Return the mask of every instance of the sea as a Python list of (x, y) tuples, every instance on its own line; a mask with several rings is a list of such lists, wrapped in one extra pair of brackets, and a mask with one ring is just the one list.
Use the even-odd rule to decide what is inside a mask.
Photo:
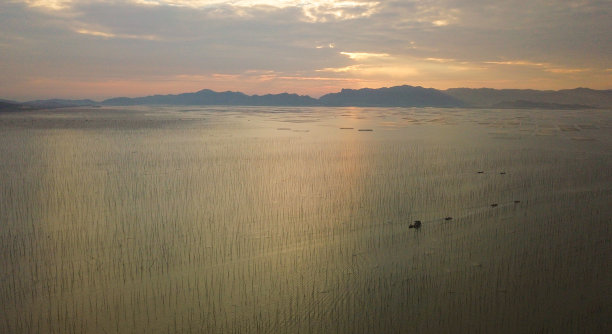
[(67, 108), (0, 113), (0, 333), (612, 333), (612, 110), (541, 110), (487, 109), (186, 106)]

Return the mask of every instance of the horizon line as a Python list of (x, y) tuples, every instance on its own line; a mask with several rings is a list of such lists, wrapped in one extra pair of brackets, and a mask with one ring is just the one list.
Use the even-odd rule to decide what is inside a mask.
[(602, 89), (597, 89), (580, 86), (572, 88), (554, 89), (517, 88), (505, 88), (477, 87), (453, 87), (444, 89), (440, 89), (432, 87), (426, 87), (418, 85), (414, 85), (404, 84), (405, 85), (385, 86), (374, 88), (370, 87), (356, 88), (341, 88), (340, 91), (330, 92), (323, 94), (318, 97), (314, 97), (308, 94), (303, 94), (285, 91), (280, 93), (274, 93), (252, 94), (237, 90), (215, 90), (208, 88), (204, 88), (194, 91), (188, 91), (177, 93), (151, 93), (147, 95), (123, 96), (116, 96), (100, 99), (102, 100), (87, 97), (75, 98), (76, 97), (66, 98), (55, 97), (47, 98), (41, 98), (22, 100), (0, 97), (0, 101), (24, 103), (39, 101), (58, 100), (70, 100), (74, 101), (83, 100), (88, 100), (101, 103), (113, 99), (125, 98), (132, 99), (159, 96), (175, 96), (183, 94), (191, 94), (206, 91), (210, 91), (216, 93), (236, 93), (243, 94), (250, 97), (273, 95), (281, 95), (285, 94), (311, 98), (317, 100), (324, 96), (331, 94), (336, 94), (346, 90), (354, 90), (352, 91), (386, 89), (400, 87), (411, 87), (416, 88), (431, 89), (443, 92), (455, 89), (459, 89), (480, 90), (485, 89), (501, 91), (509, 90), (518, 91), (558, 92), (563, 91), (583, 89), (597, 91), (611, 91), (612, 88)]

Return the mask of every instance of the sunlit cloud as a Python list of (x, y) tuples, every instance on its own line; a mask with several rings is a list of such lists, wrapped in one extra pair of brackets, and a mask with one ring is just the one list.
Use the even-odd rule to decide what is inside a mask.
[(80, 34), (94, 36), (104, 38), (113, 38), (134, 39), (149, 40), (151, 41), (160, 39), (157, 36), (151, 35), (144, 35), (122, 34), (116, 34), (107, 32), (85, 29), (77, 29), (74, 31)]
[(592, 68), (580, 68), (566, 67), (559, 65), (543, 62), (536, 62), (521, 60), (516, 60), (512, 61), (488, 61), (484, 64), (502, 65), (513, 66), (527, 67), (539, 69), (546, 72), (557, 74), (571, 74), (592, 71)]
[[(261, 10), (266, 7), (272, 9), (297, 8), (301, 10), (305, 21), (316, 22), (325, 22), (339, 20), (349, 20), (358, 18), (369, 17), (375, 13), (380, 3), (373, 1), (356, 1), (342, 0), (338, 1), (330, 0), (305, 1), (299, 0), (229, 0), (225, 1), (221, 0), (128, 0), (124, 3), (130, 3), (134, 5), (151, 6), (160, 6), (181, 7), (197, 9), (214, 9), (215, 7), (224, 6), (231, 10), (237, 16), (250, 16), (250, 8)], [(29, 6), (58, 11), (69, 9), (79, 4), (96, 3), (95, 1), (77, 0), (21, 0)], [(102, 4), (104, 1), (97, 1)]]
[[(469, 85), (479, 87), (485, 86), (483, 82), (491, 81), (490, 76), (497, 76), (499, 73), (494, 73), (486, 66), (479, 62), (473, 62), (448, 58), (424, 57), (409, 56), (400, 54), (385, 54), (384, 56), (370, 57), (349, 57), (355, 63), (345, 66), (320, 68), (318, 72), (331, 74), (345, 77), (362, 79), (372, 83), (376, 82), (383, 83), (379, 86), (401, 85), (406, 83), (423, 85), (427, 87), (448, 88)], [(495, 86), (499, 87), (503, 82), (495, 82)], [(370, 56), (370, 53), (363, 53)]]
[(419, 73), (418, 69), (411, 64), (406, 62), (388, 61), (383, 61), (381, 62), (371, 62), (340, 67), (334, 67), (319, 69), (318, 72), (341, 73), (355, 77), (371, 79), (375, 77), (381, 78), (397, 78), (401, 77), (408, 79), (407, 77), (415, 75)]
[(534, 62), (528, 61), (519, 60), (515, 61), (486, 61), (485, 64), (505, 65), (526, 66), (538, 67), (542, 67), (547, 65), (546, 63)]
[(324, 49), (328, 48), (331, 49), (335, 48), (335, 44), (333, 43), (328, 43), (330, 44), (321, 45), (317, 45), (316, 48), (319, 49)]
[(570, 74), (590, 71), (593, 69), (587, 68), (548, 68), (544, 70), (551, 73), (564, 74)]
[(383, 53), (376, 53), (356, 52), (340, 52), (340, 54), (344, 55), (350, 58), (351, 59), (359, 61), (359, 60), (363, 60), (373, 58), (384, 58), (389, 57), (389, 54)]
[(452, 73), (466, 71), (482, 71), (486, 68), (476, 63), (472, 63), (448, 58), (421, 57), (409, 56), (398, 54), (394, 55), (386, 53), (350, 52), (339, 52), (357, 63), (346, 66), (322, 68), (317, 71), (322, 72), (345, 73), (357, 76), (371, 77), (376, 76), (391, 78), (405, 77), (407, 79), (419, 75), (424, 75), (443, 72)]
[[(61, 0), (8, 0), (0, 3), (0, 93), (17, 92), (15, 82), (27, 82), (37, 89), (20, 86), (24, 94), (36, 91), (42, 95), (62, 89), (84, 97), (93, 96), (114, 86), (121, 95), (128, 82), (143, 87), (125, 90), (126, 94), (148, 94), (198, 90), (203, 88), (237, 90), (248, 92), (289, 92), (318, 94), (339, 88), (376, 87), (407, 84), (438, 88), (464, 86), (476, 87), (553, 89), (580, 86), (602, 89), (610, 89), (612, 43), (608, 43), (612, 29), (608, 7), (598, 0), (586, 0), (567, 4), (545, 0), (497, 2), (442, 0), (338, 0)], [(30, 77), (45, 77), (47, 81), (26, 81)], [(82, 88), (69, 80), (83, 83)], [(54, 78), (59, 80), (57, 85), (51, 84)], [(92, 94), (84, 94), (87, 86)]]
[(455, 62), (455, 59), (445, 58), (440, 58), (430, 57), (426, 57), (425, 60), (434, 62), (443, 63)]
[(76, 33), (94, 36), (102, 37), (107, 38), (112, 38), (117, 36), (115, 34), (98, 31), (89, 30), (85, 29), (79, 29), (75, 31), (78, 32)]
[(331, 67), (315, 70), (318, 72), (327, 72), (342, 73), (355, 72), (359, 70), (359, 69), (364, 67), (361, 65), (349, 65), (351, 66), (339, 67), (335, 67), (337, 68)]
[(446, 6), (442, 6), (434, 4), (430, 2), (424, 2), (424, 3), (417, 5), (416, 11), (417, 15), (415, 17), (417, 22), (426, 23), (430, 24), (437, 27), (442, 27), (450, 25), (455, 23), (459, 21), (460, 11), (459, 9)]
[(60, 10), (68, 8), (73, 4), (74, 0), (23, 0), (28, 6), (36, 8), (43, 8), (53, 10)]
[(449, 25), (449, 22), (446, 20), (436, 20), (432, 22), (435, 26), (444, 26)]
[(306, 18), (312, 22), (324, 22), (338, 20), (347, 20), (368, 17), (374, 14), (377, 10), (378, 2), (367, 2), (345, 1), (332, 1), (326, 0), (324, 1), (318, 1), (306, 2), (300, 1), (300, 6)]

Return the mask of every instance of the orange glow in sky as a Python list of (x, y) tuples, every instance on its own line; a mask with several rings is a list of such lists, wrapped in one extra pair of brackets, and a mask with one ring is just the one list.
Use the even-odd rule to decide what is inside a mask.
[(128, 0), (120, 2), (74, 0), (17, 0), (0, 3), (0, 98), (20, 101), (47, 98), (89, 98), (98, 100), (113, 97), (192, 92), (204, 89), (260, 94), (289, 92), (316, 97), (346, 88), (378, 88), (405, 84), (442, 89), (460, 87), (559, 89), (586, 87), (597, 89), (612, 89), (612, 9), (600, 1), (560, 2), (537, 0), (526, 3), (512, 0), (482, 6), (476, 2), (461, 2), (446, 0), (391, 2), (364, 0), (345, 1), (249, 0)]

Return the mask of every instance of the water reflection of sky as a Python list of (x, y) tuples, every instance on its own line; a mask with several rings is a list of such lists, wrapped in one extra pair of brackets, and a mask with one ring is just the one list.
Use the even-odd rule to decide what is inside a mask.
[[(484, 331), (511, 328), (515, 332), (530, 332), (517, 318), (549, 328), (596, 329), (604, 314), (585, 311), (594, 307), (606, 310), (606, 302), (600, 294), (606, 269), (610, 189), (610, 112), (341, 108), (309, 108), (223, 107), (138, 109), (105, 109), (0, 115), (0, 151), (11, 160), (0, 164), (1, 271), (5, 284), (0, 287), (0, 301), (8, 307), (0, 324), (5, 330), (36, 323), (42, 333), (53, 328), (80, 328), (90, 332), (185, 332), (196, 327), (205, 331), (334, 332), (448, 332), (476, 324)], [(424, 223), (417, 232), (407, 226), (416, 219)], [(541, 310), (558, 309), (553, 315)]]

